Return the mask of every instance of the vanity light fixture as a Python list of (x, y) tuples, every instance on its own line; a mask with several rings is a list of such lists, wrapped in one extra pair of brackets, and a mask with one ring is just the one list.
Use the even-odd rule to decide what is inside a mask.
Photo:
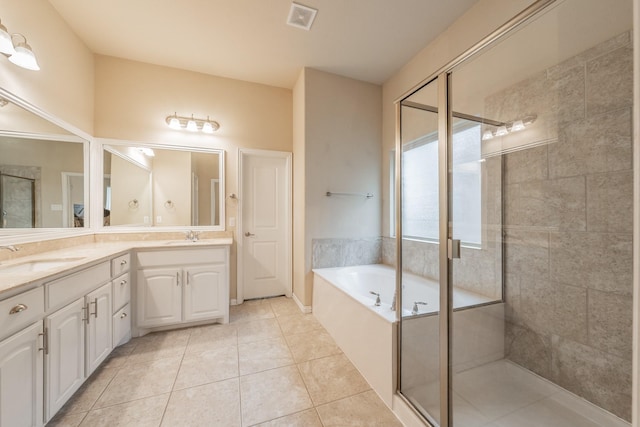
[(0, 52), (8, 58), (10, 62), (23, 68), (36, 71), (40, 70), (34, 53), (30, 45), (28, 44), (25, 36), (19, 33), (10, 34), (5, 26), (0, 23)]
[(192, 115), (191, 117), (178, 116), (175, 112), (174, 115), (167, 116), (165, 120), (166, 123), (170, 128), (178, 130), (184, 129), (193, 132), (201, 131), (210, 134), (219, 129), (219, 123), (209, 118), (205, 119), (196, 118)]
[(511, 133), (521, 131), (525, 129), (533, 123), (534, 123), (537, 118), (537, 115), (529, 115), (517, 120), (512, 121), (501, 124), (498, 126), (495, 132), (489, 129), (485, 130), (482, 135), (482, 140), (484, 141), (493, 139), (494, 137), (498, 137), (505, 136)]

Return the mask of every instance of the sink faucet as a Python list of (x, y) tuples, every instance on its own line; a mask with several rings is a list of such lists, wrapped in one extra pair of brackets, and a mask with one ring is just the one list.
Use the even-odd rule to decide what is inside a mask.
[(20, 250), (20, 248), (13, 245), (7, 245), (5, 246), (0, 246), (0, 249), (6, 249), (12, 252), (16, 252)]
[(193, 230), (189, 230), (191, 231), (186, 232), (186, 239), (194, 242), (199, 240), (199, 232), (194, 232)]

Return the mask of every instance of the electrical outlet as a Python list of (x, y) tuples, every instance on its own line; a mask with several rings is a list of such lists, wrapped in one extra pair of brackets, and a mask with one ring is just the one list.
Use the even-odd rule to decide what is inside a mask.
[(229, 226), (231, 227), (235, 227), (236, 225), (236, 218), (234, 217), (229, 217)]
[(157, 216), (156, 219), (156, 223), (158, 224), (162, 223), (162, 216)]

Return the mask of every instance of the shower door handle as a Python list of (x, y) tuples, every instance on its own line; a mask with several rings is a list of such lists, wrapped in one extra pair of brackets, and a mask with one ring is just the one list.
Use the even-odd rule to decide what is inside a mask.
[(459, 259), (460, 255), (461, 241), (457, 239), (448, 239), (448, 259), (452, 260), (453, 259)]

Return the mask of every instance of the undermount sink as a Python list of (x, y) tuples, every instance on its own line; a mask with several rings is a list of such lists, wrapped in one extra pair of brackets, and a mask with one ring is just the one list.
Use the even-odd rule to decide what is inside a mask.
[(8, 265), (0, 265), (0, 273), (4, 274), (13, 273), (26, 273), (43, 271), (63, 266), (69, 263), (81, 260), (84, 257), (71, 257), (67, 258), (58, 258), (42, 259), (22, 262), (20, 263)]
[(184, 240), (180, 240), (170, 241), (166, 242), (165, 245), (183, 245), (198, 244), (198, 243), (202, 244), (206, 244), (208, 243), (205, 239), (204, 241), (198, 240), (192, 240), (182, 239)]

